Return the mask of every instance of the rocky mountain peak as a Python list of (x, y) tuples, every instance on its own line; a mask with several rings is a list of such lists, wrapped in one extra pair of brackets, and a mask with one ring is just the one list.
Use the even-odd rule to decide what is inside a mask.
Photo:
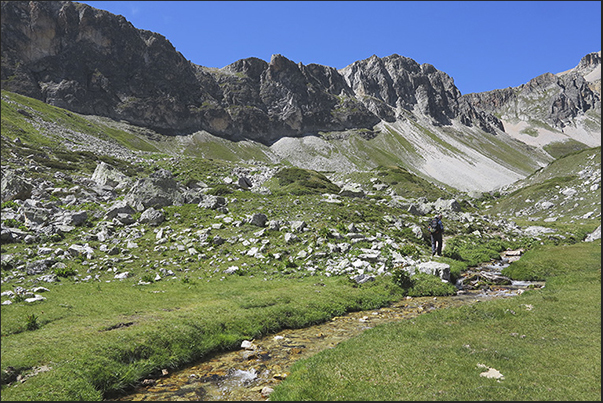
[(281, 72), (286, 72), (290, 70), (299, 70), (298, 65), (285, 57), (279, 54), (273, 54), (271, 58), (268, 68), (270, 73), (275, 74)]
[[(597, 52), (593, 52), (586, 55), (582, 58), (576, 69), (580, 71), (583, 75), (586, 75), (598, 67), (600, 68), (601, 60), (601, 51)], [(599, 77), (600, 79), (600, 72)]]
[(577, 67), (558, 74), (545, 73), (516, 88), (510, 88), (463, 96), (464, 100), (475, 106), (480, 110), (500, 116), (502, 120), (507, 122), (508, 126), (516, 125), (522, 122), (539, 121), (549, 125), (553, 131), (563, 132), (567, 127), (570, 133), (577, 131), (583, 133), (580, 138), (586, 144), (596, 145), (597, 143), (593, 136), (598, 136), (600, 146), (600, 123), (597, 130), (592, 131), (596, 124), (586, 123), (581, 126), (576, 126), (578, 121), (600, 120), (601, 106), (600, 75), (600, 52), (595, 52), (583, 57)]
[(394, 121), (398, 119), (406, 119), (409, 113), (424, 117), (429, 123), (439, 126), (451, 124), (453, 119), (458, 119), (462, 123), (468, 126), (476, 125), (490, 133), (494, 133), (502, 126), (495, 116), (490, 116), (486, 113), (479, 113), (468, 103), (460, 102), (461, 93), (455, 85), (453, 79), (445, 73), (438, 70), (431, 64), (420, 64), (409, 58), (394, 54), (381, 59), (374, 55), (369, 58), (354, 63), (339, 71), (356, 95), (369, 109), (383, 120), (388, 121)]
[(429, 64), (420, 64), (409, 58), (395, 54), (381, 58), (375, 55), (339, 70), (326, 66), (297, 63), (280, 54), (273, 54), (269, 63), (254, 57), (239, 60), (221, 69), (198, 66), (186, 59), (160, 34), (136, 28), (123, 17), (79, 3), (67, 1), (31, 2), (3, 1), (1, 34), (2, 56), (1, 82), (4, 89), (39, 99), (49, 104), (87, 115), (99, 115), (149, 128), (166, 135), (180, 135), (204, 131), (231, 140), (248, 139), (270, 144), (285, 136), (296, 137), (323, 132), (373, 128), (377, 123), (416, 120), (428, 126), (449, 126), (456, 120), (468, 127), (474, 126), (490, 134), (498, 134), (504, 127), (498, 116), (509, 114), (510, 103), (519, 94), (549, 94), (543, 89), (553, 86), (557, 95), (546, 99), (547, 108), (523, 108), (519, 113), (559, 126), (589, 110), (600, 110), (600, 52), (587, 55), (572, 74), (542, 75), (517, 90), (498, 91), (488, 94), (463, 97), (451, 77)]
[(320, 131), (335, 131), (356, 128), (370, 128), (381, 120), (394, 121), (408, 111), (421, 113), (438, 124), (448, 124), (459, 114), (455, 106), (459, 93), (450, 77), (429, 65), (420, 66), (411, 59), (396, 55), (380, 58), (375, 55), (339, 71), (331, 67), (296, 63), (279, 54), (273, 55), (269, 63), (256, 58), (242, 59), (221, 69), (207, 69), (189, 62), (162, 35), (134, 28), (125, 18), (76, 2), (2, 2), (2, 88), (24, 94), (79, 113), (104, 116), (153, 129), (164, 134), (183, 134), (202, 130), (231, 139), (246, 138), (269, 143), (283, 136), (297, 136)]
[(258, 58), (252, 57), (250, 58), (242, 59), (235, 62), (223, 68), (224, 71), (235, 73), (241, 73), (259, 83), (260, 75), (268, 68), (268, 64), (263, 60)]
[(567, 74), (577, 74), (583, 77), (587, 82), (590, 89), (595, 92), (601, 95), (601, 51), (597, 52), (593, 52), (588, 54), (583, 57), (578, 65), (573, 69), (557, 74), (560, 76)]

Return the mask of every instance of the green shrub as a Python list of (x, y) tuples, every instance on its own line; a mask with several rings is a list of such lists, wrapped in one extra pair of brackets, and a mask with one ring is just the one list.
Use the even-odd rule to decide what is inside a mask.
[(78, 162), (79, 158), (77, 154), (75, 153), (71, 153), (59, 151), (58, 151), (54, 153), (56, 154), (55, 155), (59, 160), (63, 160), (73, 162)]
[(206, 194), (217, 196), (221, 196), (233, 193), (233, 190), (227, 185), (223, 184), (219, 184), (214, 187), (208, 190)]
[(150, 273), (146, 273), (141, 276), (141, 281), (148, 283), (154, 283), (155, 276), (152, 274)]
[(333, 233), (332, 235), (331, 229), (325, 226), (326, 227), (322, 227), (318, 230), (318, 234), (316, 234), (320, 237), (329, 238), (333, 238)]
[(2, 209), (7, 208), (18, 208), (19, 206), (14, 200), (10, 200), (8, 201), (2, 202), (1, 207)]
[(62, 268), (57, 268), (59, 267), (53, 269), (53, 271), (56, 276), (61, 277), (68, 277), (73, 276), (77, 274), (77, 271), (73, 268), (68, 267)]
[(391, 230), (391, 236), (396, 238), (399, 239), (404, 240), (415, 239), (415, 235), (412, 229), (407, 227), (404, 228)]
[(418, 257), (420, 253), (419, 249), (413, 244), (405, 244), (400, 247), (399, 251), (402, 256)]
[(62, 170), (60, 171), (67, 170), (77, 170), (79, 169), (76, 165), (72, 165), (57, 160), (53, 160), (41, 157), (37, 157), (35, 155), (32, 159), (41, 164), (53, 169)]
[(295, 261), (287, 259), (285, 263), (285, 267), (288, 268), (298, 268), (298, 266), (295, 262)]
[(438, 296), (455, 295), (457, 291), (455, 286), (448, 282), (444, 282), (437, 276), (425, 273), (416, 273), (412, 278), (412, 286), (408, 291), (408, 295), (413, 297), (426, 296)]
[(401, 267), (397, 267), (392, 270), (392, 280), (395, 284), (404, 289), (408, 289), (412, 287), (414, 283), (408, 271), (405, 270)]
[(181, 282), (184, 284), (194, 285), (196, 283), (190, 277), (186, 276), (181, 279)]
[(347, 226), (344, 223), (340, 222), (336, 224), (336, 229), (339, 233), (343, 234), (347, 234), (348, 232)]
[(2, 224), (7, 227), (14, 228), (18, 228), (22, 230), (27, 230), (27, 226), (26, 228), (25, 225), (19, 221), (11, 218), (12, 219), (7, 219), (2, 221)]

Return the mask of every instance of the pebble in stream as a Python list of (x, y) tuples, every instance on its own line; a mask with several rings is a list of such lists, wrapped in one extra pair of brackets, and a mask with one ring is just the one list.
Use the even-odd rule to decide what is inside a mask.
[(247, 343), (245, 349), (217, 354), (205, 359), (201, 362), (158, 379), (147, 380), (132, 393), (112, 400), (123, 401), (167, 401), (171, 400), (208, 401), (218, 400), (235, 401), (250, 401), (267, 400), (271, 389), (286, 377), (292, 364), (299, 359), (307, 358), (325, 349), (334, 347), (339, 343), (360, 334), (365, 330), (380, 324), (413, 318), (420, 314), (434, 309), (458, 306), (494, 298), (517, 295), (523, 290), (501, 289), (497, 291), (475, 291), (448, 297), (423, 297), (406, 299), (388, 307), (370, 311), (355, 312), (334, 318), (323, 324), (300, 329), (287, 329)]

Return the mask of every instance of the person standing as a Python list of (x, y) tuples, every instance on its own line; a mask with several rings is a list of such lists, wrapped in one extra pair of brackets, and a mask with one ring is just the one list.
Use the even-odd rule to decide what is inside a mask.
[(442, 214), (437, 214), (430, 222), (428, 228), (430, 235), (432, 251), (432, 257), (437, 253), (438, 257), (442, 255), (442, 243), (444, 228), (442, 221)]

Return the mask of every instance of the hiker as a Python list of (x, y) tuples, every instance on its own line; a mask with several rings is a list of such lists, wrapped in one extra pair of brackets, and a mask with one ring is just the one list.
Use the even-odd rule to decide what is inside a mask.
[(442, 255), (442, 239), (444, 228), (444, 226), (441, 220), (442, 218), (442, 214), (437, 214), (430, 222), (428, 229), (429, 229), (431, 239), (432, 255), (433, 257), (437, 253), (438, 257)]

